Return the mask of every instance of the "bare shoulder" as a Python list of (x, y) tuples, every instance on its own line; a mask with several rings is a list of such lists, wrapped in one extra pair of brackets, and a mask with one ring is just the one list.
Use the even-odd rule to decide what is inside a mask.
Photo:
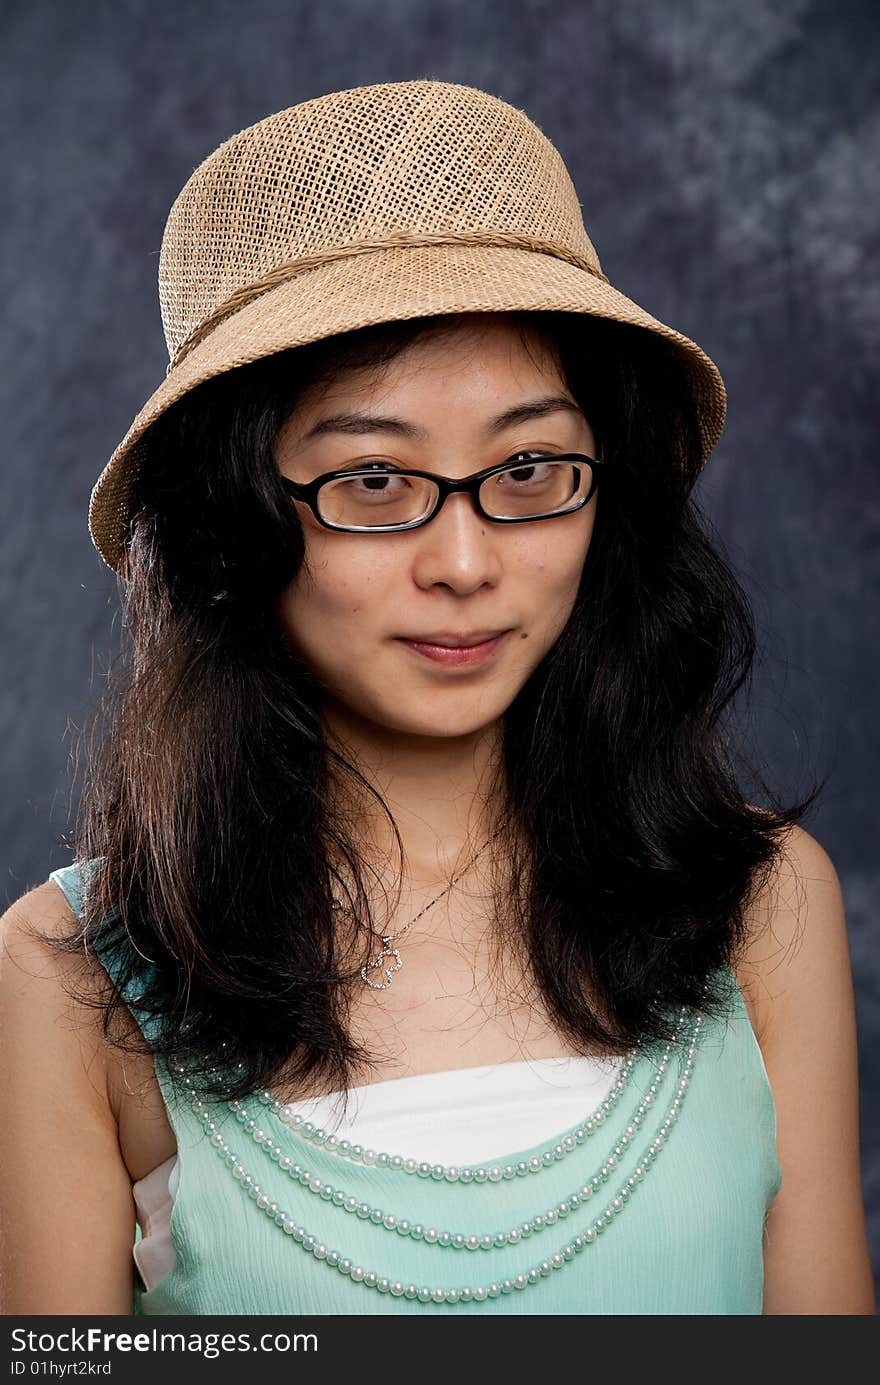
[(35, 926), (40, 932), (51, 932), (54, 937), (71, 931), (76, 921), (74, 913), (66, 897), (54, 882), (47, 880), (29, 890), (12, 903), (0, 919), (0, 932), (4, 937), (10, 934), (29, 932)]
[(794, 1011), (818, 1021), (825, 1014), (834, 1015), (842, 997), (852, 991), (843, 890), (834, 863), (825, 848), (807, 830), (795, 825), (786, 832), (779, 857), (764, 884), (752, 900), (747, 911), (747, 940), (736, 966), (737, 979), (748, 1006), (758, 1040), (764, 1049), (778, 1042), (782, 1028), (789, 1025)]
[(107, 1048), (102, 1026), (100, 965), (82, 948), (65, 953), (51, 943), (76, 931), (76, 918), (62, 892), (48, 880), (14, 902), (0, 920), (0, 1079), (7, 1115), (0, 1125), (0, 1288), (0, 1310), (5, 1314), (128, 1314), (132, 1311), (134, 1210), (129, 1176), (120, 1152), (117, 1123), (108, 1092)]
[(104, 1045), (99, 1038), (100, 1011), (88, 1001), (99, 1002), (106, 984), (106, 973), (85, 949), (64, 953), (51, 943), (76, 932), (77, 919), (67, 899), (54, 883), (47, 880), (18, 898), (0, 918), (0, 1014), (8, 1045), (26, 1041), (32, 1060), (48, 1048), (58, 1050), (59, 1044), (79, 1053), (84, 1062), (86, 1080), (77, 1082), (79, 1097), (88, 1096), (99, 1104), (107, 1100)]
[(0, 918), (0, 968), (4, 969), (8, 984), (13, 984), (14, 972), (21, 973), (17, 984), (22, 984), (26, 976), (31, 976), (31, 967), (38, 967), (42, 979), (60, 986), (66, 981), (76, 981), (92, 994), (99, 995), (106, 986), (106, 974), (91, 951), (81, 947), (72, 952), (64, 952), (51, 944), (76, 932), (78, 920), (65, 895), (52, 881), (47, 880), (29, 890), (13, 903)]
[(764, 1250), (764, 1314), (872, 1315), (876, 1308), (866, 1234), (860, 1165), (858, 1053), (854, 994), (843, 893), (836, 868), (823, 845), (797, 825), (788, 830), (773, 871), (749, 907), (749, 939), (736, 972), (762, 1052), (775, 1107), (777, 1152), (782, 1173), (781, 1188), (767, 1214)]
[(0, 936), (4, 941), (12, 939), (13, 945), (33, 934), (43, 934), (56, 938), (73, 932), (77, 922), (75, 914), (62, 890), (52, 880), (47, 880), (29, 890), (12, 903), (0, 918)]

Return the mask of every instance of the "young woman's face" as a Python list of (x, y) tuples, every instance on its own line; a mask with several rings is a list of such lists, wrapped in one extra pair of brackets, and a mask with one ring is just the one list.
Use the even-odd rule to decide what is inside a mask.
[[(294, 500), (306, 539), (305, 563), (278, 601), (285, 637), (325, 688), (336, 716), (395, 732), (434, 737), (469, 735), (499, 719), (562, 631), (572, 609), (593, 529), (597, 496), (577, 512), (532, 523), (500, 524), (482, 519), (465, 493), (451, 494), (434, 520), (413, 530), (381, 534), (338, 533), (321, 527), (306, 504)], [(504, 316), (479, 315), (474, 322), (414, 344), (382, 371), (350, 371), (304, 396), (277, 436), (276, 459), (282, 474), (303, 483), (332, 470), (380, 460), (457, 479), (526, 452), (596, 454), (596, 440), (541, 337), (530, 338), (528, 350)], [(443, 654), (416, 644), (479, 642), (496, 633), (500, 638), (479, 656)], [(552, 397), (568, 401), (570, 406), (543, 404), (534, 417), (498, 424), (501, 416)], [(364, 416), (316, 433), (312, 430), (338, 415)]]

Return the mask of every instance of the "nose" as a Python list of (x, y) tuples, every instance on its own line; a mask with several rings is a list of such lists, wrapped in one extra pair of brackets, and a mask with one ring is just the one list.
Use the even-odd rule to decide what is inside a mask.
[(478, 513), (470, 496), (465, 493), (449, 494), (433, 520), (411, 534), (414, 541), (413, 574), (418, 585), (424, 589), (441, 583), (461, 595), (477, 590), (482, 584), (498, 582), (501, 572), (501, 564), (499, 539), (502, 526), (493, 525)]

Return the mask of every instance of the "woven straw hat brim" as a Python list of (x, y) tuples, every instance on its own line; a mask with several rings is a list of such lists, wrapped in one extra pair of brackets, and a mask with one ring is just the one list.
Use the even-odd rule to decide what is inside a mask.
[(726, 408), (725, 386), (717, 366), (693, 341), (658, 320), (600, 278), (555, 256), (516, 248), (441, 244), (366, 251), (308, 268), (260, 294), (220, 322), (182, 358), (143, 406), (94, 485), (89, 506), (89, 529), (94, 544), (108, 566), (122, 572), (131, 485), (146, 454), (150, 426), (170, 406), (203, 381), (282, 350), (369, 325), (398, 320), (460, 312), (546, 310), (587, 314), (636, 325), (658, 334), (672, 344), (695, 392), (705, 462), (722, 431)]

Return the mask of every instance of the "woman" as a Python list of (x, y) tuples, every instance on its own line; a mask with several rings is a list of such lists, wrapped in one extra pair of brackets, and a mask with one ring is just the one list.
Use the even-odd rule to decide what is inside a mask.
[[(172, 365), (94, 488), (89, 523), (98, 551), (123, 577), (132, 660), (111, 681), (108, 723), (91, 762), (74, 862), (12, 906), (4, 922), (2, 1078), (12, 1109), (28, 1110), (30, 1139), (3, 1133), (6, 1313), (873, 1313), (859, 1178), (855, 1030), (841, 891), (828, 855), (796, 822), (812, 801), (761, 810), (743, 801), (725, 709), (750, 670), (754, 638), (744, 594), (708, 536), (690, 492), (723, 422), (723, 386), (709, 358), (607, 285), (555, 150), (521, 113), (474, 89), (417, 81), (331, 94), (241, 131), (194, 173), (168, 218), (160, 281)], [(61, 1251), (52, 1210), (66, 1205)]]

